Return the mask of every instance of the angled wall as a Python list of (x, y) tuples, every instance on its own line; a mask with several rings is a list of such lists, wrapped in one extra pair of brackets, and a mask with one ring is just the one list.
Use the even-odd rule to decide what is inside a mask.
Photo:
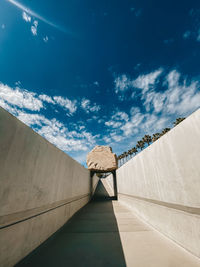
[(0, 108), (0, 210), (0, 267), (7, 267), (12, 266), (38, 246), (63, 225), (72, 215), (89, 201), (92, 187), (94, 189), (99, 179), (95, 175), (92, 186), (89, 171), (63, 152), (47, 141), (6, 111)]
[[(130, 207), (142, 218), (158, 230), (163, 233), (196, 256), (200, 257), (200, 108), (181, 123), (172, 129), (157, 141), (141, 152), (117, 170), (117, 177), (118, 193), (119, 200)], [(112, 178), (108, 176), (107, 180), (112, 187)]]

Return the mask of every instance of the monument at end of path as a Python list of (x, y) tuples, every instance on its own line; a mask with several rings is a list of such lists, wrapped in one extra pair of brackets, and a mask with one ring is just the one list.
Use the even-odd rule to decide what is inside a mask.
[(111, 172), (116, 170), (118, 166), (116, 154), (112, 153), (112, 148), (108, 146), (95, 146), (92, 151), (88, 153), (87, 158), (87, 165), (89, 170), (95, 172)]
[[(108, 146), (95, 146), (92, 151), (88, 153), (87, 158), (87, 164), (89, 171), (90, 169), (91, 183), (91, 189), (92, 191), (93, 185), (92, 186), (93, 175), (96, 173), (102, 173), (111, 172), (113, 176), (113, 181), (114, 197), (111, 198), (115, 200), (117, 200), (118, 199), (117, 194), (117, 187), (116, 170), (118, 166), (117, 158), (116, 154), (112, 153), (112, 148)], [(93, 192), (91, 191), (91, 198)]]

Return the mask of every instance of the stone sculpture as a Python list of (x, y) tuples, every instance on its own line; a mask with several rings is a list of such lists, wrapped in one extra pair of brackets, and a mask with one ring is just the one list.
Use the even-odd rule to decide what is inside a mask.
[(96, 171), (107, 172), (116, 170), (118, 166), (117, 165), (117, 158), (116, 154), (112, 153), (112, 148), (108, 146), (95, 146), (93, 150), (87, 154), (87, 163), (88, 169), (92, 171)]

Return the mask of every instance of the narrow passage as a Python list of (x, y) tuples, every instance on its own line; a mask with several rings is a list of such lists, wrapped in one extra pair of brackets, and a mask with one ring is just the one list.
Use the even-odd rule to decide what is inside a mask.
[(96, 190), (92, 201), (84, 207), (76, 214), (55, 234), (29, 255), (16, 265), (16, 267), (109, 267), (122, 267), (126, 266), (135, 267), (192, 267), (200, 266), (200, 261), (166, 238), (142, 222), (128, 209), (117, 201), (112, 200), (101, 181), (100, 181)]

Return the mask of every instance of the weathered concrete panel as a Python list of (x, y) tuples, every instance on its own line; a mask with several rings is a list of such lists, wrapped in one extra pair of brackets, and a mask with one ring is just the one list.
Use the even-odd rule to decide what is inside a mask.
[[(12, 266), (36, 247), (61, 227), (72, 215), (89, 201), (91, 188), (90, 177), (90, 172), (73, 159), (50, 143), (6, 111), (0, 108), (0, 204), (0, 226), (5, 228), (0, 229), (0, 266), (5, 267)], [(95, 175), (93, 182), (93, 187), (97, 185), (98, 179)]]
[[(186, 119), (154, 143), (125, 164), (117, 170), (117, 179), (119, 199), (129, 206), (141, 217), (146, 221), (169, 237), (194, 254), (200, 257), (200, 108)], [(107, 180), (112, 186), (112, 178), (108, 176)]]

